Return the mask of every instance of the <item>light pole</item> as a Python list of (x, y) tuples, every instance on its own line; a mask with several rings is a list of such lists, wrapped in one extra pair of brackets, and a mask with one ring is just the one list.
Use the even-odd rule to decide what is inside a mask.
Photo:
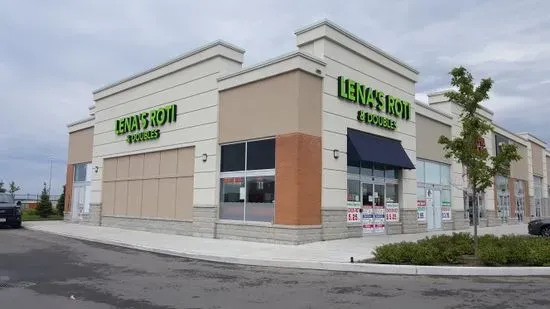
[(50, 163), (49, 178), (48, 191), (48, 195), (51, 195), (51, 186), (52, 170), (52, 161), (50, 158)]

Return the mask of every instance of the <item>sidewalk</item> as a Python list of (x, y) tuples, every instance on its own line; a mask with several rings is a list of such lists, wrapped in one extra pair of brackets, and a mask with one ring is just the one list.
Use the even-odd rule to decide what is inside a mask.
[[(74, 238), (179, 256), (222, 262), (256, 265), (283, 265), (287, 262), (328, 263), (349, 263), (351, 256), (355, 261), (372, 257), (372, 250), (376, 247), (384, 244), (405, 241), (415, 241), (430, 235), (445, 234), (451, 234), (456, 231), (435, 232), (416, 234), (392, 235), (373, 236), (311, 243), (302, 245), (281, 245), (232, 240), (203, 238), (129, 230), (115, 228), (91, 226), (67, 223), (58, 221), (44, 221), (40, 222), (24, 222), (24, 227), (30, 230), (42, 231)], [(510, 234), (527, 234), (526, 224), (503, 226), (479, 229), (479, 234), (493, 234), (497, 235)], [(473, 227), (469, 230), (473, 234)]]

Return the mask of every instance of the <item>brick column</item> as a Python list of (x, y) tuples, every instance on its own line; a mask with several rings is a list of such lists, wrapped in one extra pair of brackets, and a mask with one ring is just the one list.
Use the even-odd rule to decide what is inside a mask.
[[(276, 137), (276, 155), (275, 196), (276, 203), (274, 223), (285, 225), (321, 225), (321, 170), (322, 166), (321, 161), (321, 138), (301, 133), (292, 133), (290, 134), (280, 135)], [(341, 219), (345, 223), (345, 214)]]
[(70, 220), (71, 216), (72, 194), (73, 190), (74, 174), (74, 165), (72, 164), (68, 164), (67, 167), (66, 175), (66, 179), (64, 209), (64, 220), (66, 221)]

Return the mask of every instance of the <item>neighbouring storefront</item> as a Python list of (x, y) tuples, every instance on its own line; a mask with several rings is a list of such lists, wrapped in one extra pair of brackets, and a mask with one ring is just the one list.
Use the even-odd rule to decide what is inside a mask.
[[(202, 46), (164, 64), (96, 90), (89, 117), (69, 125), (69, 147), (67, 175), (66, 221), (209, 238), (220, 238), (291, 244), (355, 237), (443, 230), (464, 230), (473, 217), (472, 197), (468, 192), (462, 165), (444, 156), (442, 145), (437, 141), (440, 136), (457, 137), (459, 110), (440, 93), (430, 93), (427, 103), (415, 100), (418, 71), (329, 21), (321, 21), (296, 31), (296, 51), (244, 68), (244, 50), (223, 40)], [(495, 133), (486, 137), (489, 151), (497, 151), (502, 138), (518, 143), (525, 159), (513, 165), (510, 174), (496, 177), (494, 189), (477, 197), (480, 205), (479, 217), (486, 225), (511, 224), (544, 214), (547, 196), (546, 159), (543, 168), (536, 156), (546, 151), (525, 138), (497, 127)], [(492, 112), (483, 109), (484, 115), (491, 118)]]

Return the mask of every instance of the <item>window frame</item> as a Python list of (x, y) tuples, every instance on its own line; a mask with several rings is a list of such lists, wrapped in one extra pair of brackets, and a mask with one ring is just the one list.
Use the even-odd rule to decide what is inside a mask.
[[(246, 196), (243, 201), (243, 220), (225, 219), (220, 217), (221, 211), (218, 214), (218, 220), (222, 220), (236, 222), (264, 224), (274, 224), (276, 203), (277, 198), (274, 191), (273, 210), (273, 216), (271, 222), (265, 221), (254, 221), (246, 220), (246, 213), (248, 193), (248, 184), (247, 177), (276, 177), (275, 168), (270, 169), (248, 170), (248, 142), (254, 142), (273, 139), (275, 144), (274, 150), (275, 162), (276, 164), (276, 141), (275, 137), (265, 137), (267, 138), (256, 139), (220, 144), (220, 155), (221, 157), (221, 148), (224, 146), (244, 143), (245, 147), (244, 158), (244, 170), (240, 171), (235, 171), (221, 172), (221, 162), (222, 158), (220, 157), (220, 164), (219, 182), (221, 187), (221, 180), (227, 178), (242, 177), (244, 180), (244, 188)], [(223, 203), (221, 200), (221, 191), (224, 189), (220, 187), (220, 198), (219, 203), (221, 208)], [(276, 185), (276, 178), (274, 184)]]

